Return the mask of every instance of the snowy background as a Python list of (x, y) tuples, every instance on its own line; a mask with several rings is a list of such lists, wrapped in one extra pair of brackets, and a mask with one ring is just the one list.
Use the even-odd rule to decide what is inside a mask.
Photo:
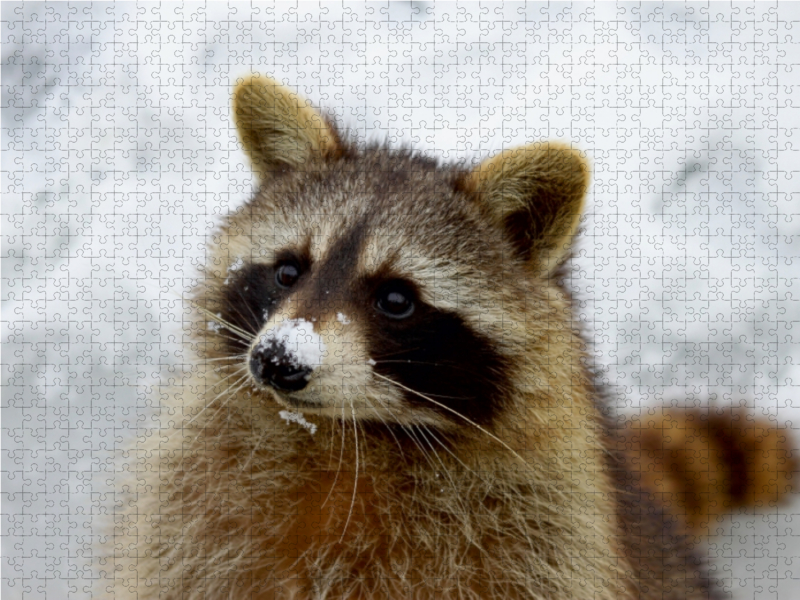
[[(208, 234), (221, 216), (246, 200), (254, 184), (231, 123), (230, 92), (237, 78), (254, 71), (273, 75), (330, 111), (362, 138), (407, 142), (438, 157), (476, 161), (505, 147), (543, 138), (568, 140), (587, 152), (594, 164), (594, 181), (573, 275), (582, 313), (597, 337), (597, 359), (624, 412), (666, 404), (743, 404), (800, 430), (800, 12), (799, 4), (562, 4), (381, 2), (324, 4), (8, 3), (2, 4), (2, 598), (93, 598), (92, 583), (114, 567), (96, 549), (108, 542), (98, 524), (113, 505), (116, 475), (126, 466), (124, 451), (157, 403), (159, 382), (180, 381), (183, 365), (181, 292), (191, 285)], [(724, 519), (707, 553), (732, 598), (794, 598), (800, 582), (800, 501), (786, 508)]]

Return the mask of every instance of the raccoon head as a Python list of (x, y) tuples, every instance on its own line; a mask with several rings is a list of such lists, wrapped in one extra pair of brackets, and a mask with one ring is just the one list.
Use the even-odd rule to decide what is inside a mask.
[(359, 147), (343, 138), (331, 122), (273, 79), (255, 76), (238, 84), (232, 105), (241, 141), (262, 181), (259, 192), (221, 227), (213, 242), (207, 290), (200, 295), (205, 315), (214, 315), (206, 333), (206, 354), (238, 363), (258, 390), (283, 406), (340, 418), (458, 427), (465, 419), (485, 425), (532, 394), (549, 392), (553, 384), (544, 373), (568, 364), (557, 352), (572, 352), (569, 306), (553, 275), (566, 258), (579, 221), (589, 171), (577, 151), (544, 142), (506, 151), (471, 169), (443, 165), (408, 151), (379, 146)]

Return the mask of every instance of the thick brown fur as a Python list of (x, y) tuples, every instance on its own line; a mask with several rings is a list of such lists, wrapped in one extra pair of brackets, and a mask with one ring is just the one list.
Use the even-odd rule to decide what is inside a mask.
[[(554, 144), (537, 144), (504, 153), (470, 171), (383, 147), (358, 148), (290, 91), (268, 78), (250, 77), (234, 93), (234, 115), (245, 147), (264, 183), (253, 199), (223, 223), (209, 244), (210, 257), (192, 303), (192, 381), (163, 395), (152, 428), (130, 452), (137, 459), (125, 488), (125, 506), (117, 517), (114, 598), (303, 598), (644, 599), (710, 598), (708, 578), (674, 518), (656, 505), (625, 462), (626, 441), (605, 422), (569, 294), (556, 280), (556, 266), (567, 257), (588, 182), (588, 167), (576, 151)], [(454, 333), (485, 353), (492, 395), (469, 404), (445, 395), (423, 394), (389, 375), (393, 360), (370, 351), (385, 332), (401, 326), (378, 315), (369, 300), (369, 282), (389, 280), (413, 286), (418, 313), (445, 320)], [(306, 389), (286, 394), (255, 381), (247, 366), (260, 342), (283, 323), (304, 323), (304, 335), (325, 347)], [(288, 251), (305, 271), (296, 286), (264, 307), (252, 307), (250, 285), (258, 285)], [(444, 381), (477, 376), (444, 359), (434, 367)]]

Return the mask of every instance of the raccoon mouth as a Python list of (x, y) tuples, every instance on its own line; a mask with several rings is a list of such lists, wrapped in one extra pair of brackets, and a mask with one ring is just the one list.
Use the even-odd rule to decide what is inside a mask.
[(273, 390), (274, 394), (280, 403), (284, 404), (287, 408), (291, 408), (300, 410), (305, 409), (305, 410), (320, 409), (321, 407), (319, 403), (292, 397), (290, 395)]
[(324, 403), (314, 397), (308, 398), (300, 398), (290, 391), (284, 390), (279, 387), (266, 383), (260, 382), (256, 378), (252, 378), (256, 390), (267, 395), (280, 405), (286, 408), (302, 411), (310, 411), (319, 412), (327, 406)]

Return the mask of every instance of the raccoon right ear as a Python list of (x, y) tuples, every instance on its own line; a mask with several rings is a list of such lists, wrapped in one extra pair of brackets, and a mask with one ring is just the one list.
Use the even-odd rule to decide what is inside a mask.
[(578, 228), (589, 180), (589, 166), (579, 152), (561, 144), (543, 142), (505, 151), (483, 162), (468, 174), (463, 184), (467, 192), (476, 197), (484, 213), (505, 231), (506, 236), (514, 245), (519, 256), (530, 263), (539, 273), (548, 274), (564, 261), (570, 252), (572, 240)]
[(233, 94), (233, 114), (244, 149), (262, 178), (277, 170), (296, 168), (315, 157), (329, 158), (338, 155), (340, 146), (338, 135), (325, 118), (312, 108), (306, 100), (269, 77), (253, 75), (239, 82)]

